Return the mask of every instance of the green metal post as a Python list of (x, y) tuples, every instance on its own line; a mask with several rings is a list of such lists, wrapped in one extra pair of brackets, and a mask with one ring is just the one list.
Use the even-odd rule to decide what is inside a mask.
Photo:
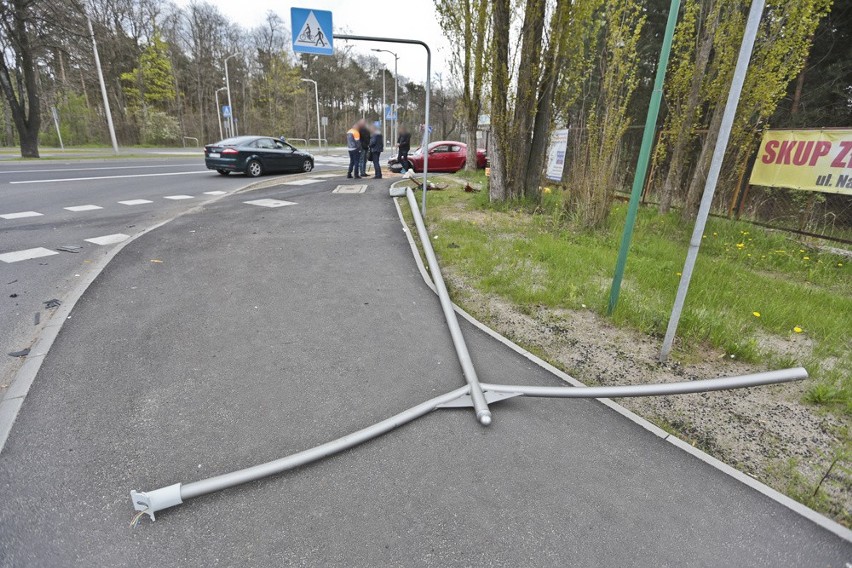
[(659, 59), (653, 91), (646, 120), (641, 147), (632, 188), (628, 211), (610, 294), (607, 313), (611, 315), (617, 304), (619, 296), (628, 253), (631, 241), (640, 199), (647, 172), (662, 95), (665, 76), (670, 53), (673, 35), (677, 20), (681, 0), (671, 0), (667, 23)]

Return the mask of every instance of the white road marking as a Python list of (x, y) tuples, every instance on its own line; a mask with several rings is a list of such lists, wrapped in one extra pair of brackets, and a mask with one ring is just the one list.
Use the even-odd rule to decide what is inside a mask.
[(120, 201), (117, 203), (130, 206), (145, 204), (153, 203), (153, 201), (142, 199), (136, 199), (134, 200)]
[(193, 199), (193, 196), (181, 194), (179, 195), (164, 196), (164, 199), (174, 200), (178, 200)]
[(363, 193), (367, 190), (367, 185), (355, 185), (352, 184), (348, 185), (338, 185), (331, 193), (344, 194), (358, 194)]
[(223, 195), (227, 193), (228, 192), (216, 190), (218, 191), (209, 191), (203, 192), (204, 194), (209, 195)]
[(321, 175), (315, 175), (312, 177), (317, 178), (324, 178), (322, 179), (328, 178), (341, 177), (341, 174), (323, 174)]
[(172, 164), (150, 165), (126, 166), (99, 167), (81, 168), (67, 168), (45, 169), (15, 170), (0, 170), (0, 174), (36, 173), (70, 172), (77, 171), (89, 171), (112, 170), (140, 169), (155, 168), (183, 167), (198, 166), (197, 162), (189, 164)]
[(74, 212), (80, 212), (96, 210), (102, 209), (104, 208), (96, 205), (80, 205), (82, 206), (77, 206), (65, 207), (66, 210)]
[(281, 207), (296, 204), (293, 202), (271, 199), (259, 199), (257, 200), (246, 201), (243, 203), (247, 204), (265, 207), (269, 207), (273, 208), (277, 207)]
[(311, 179), (306, 179), (294, 180), (282, 183), (282, 185), (288, 185), (299, 186), (311, 184), (320, 182), (322, 180), (318, 179), (310, 178)]
[(109, 179), (131, 178), (150, 177), (185, 175), (195, 175), (203, 173), (209, 173), (209, 170), (200, 170), (202, 171), (180, 172), (154, 173), (148, 174), (135, 174), (108, 176), (80, 177), (76, 178), (63, 178), (40, 180), (10, 181), (9, 184), (24, 184), (47, 183), (72, 182)]
[(44, 214), (33, 211), (26, 211), (22, 212), (13, 213), (5, 214), (0, 214), (0, 218), (7, 219), (15, 219), (31, 217), (40, 216)]
[(115, 234), (107, 235), (99, 237), (84, 239), (87, 243), (88, 242), (95, 244), (104, 246), (118, 243), (123, 241), (129, 238), (129, 235), (118, 233), (120, 234)]
[(0, 254), (0, 261), (7, 263), (11, 263), (30, 259), (44, 257), (54, 255), (60, 253), (41, 247), (29, 249)]

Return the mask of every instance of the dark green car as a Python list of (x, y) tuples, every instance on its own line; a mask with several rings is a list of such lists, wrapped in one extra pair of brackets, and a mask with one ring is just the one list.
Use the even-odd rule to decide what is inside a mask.
[(235, 172), (244, 173), (251, 177), (257, 177), (265, 173), (284, 172), (311, 172), (314, 167), (314, 159), (311, 154), (299, 150), (283, 140), (261, 136), (238, 136), (205, 146), (205, 163), (207, 168), (215, 170), (223, 176)]

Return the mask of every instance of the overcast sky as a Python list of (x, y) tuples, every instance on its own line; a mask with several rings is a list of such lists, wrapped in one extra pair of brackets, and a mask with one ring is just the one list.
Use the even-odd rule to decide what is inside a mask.
[[(429, 45), (433, 53), (432, 69), (434, 78), (435, 72), (447, 74), (448, 68), (448, 44), (442, 34), (432, 0), (369, 0), (363, 1), (341, 0), (311, 0), (292, 2), (284, 2), (280, 0), (230, 0), (223, 2), (213, 2), (222, 14), (246, 28), (251, 28), (261, 23), (266, 12), (270, 10), (276, 12), (290, 28), (290, 7), (313, 8), (332, 11), (335, 32), (374, 36), (399, 37), (424, 41)], [(360, 42), (352, 42), (357, 51), (368, 53), (370, 48), (384, 48), (398, 53), (400, 74), (414, 81), (423, 82), (426, 76), (426, 51), (420, 46), (407, 46), (399, 44), (380, 44)], [(394, 59), (390, 54), (377, 54), (392, 72)], [(190, 0), (176, 0), (177, 4), (183, 6), (189, 4)]]

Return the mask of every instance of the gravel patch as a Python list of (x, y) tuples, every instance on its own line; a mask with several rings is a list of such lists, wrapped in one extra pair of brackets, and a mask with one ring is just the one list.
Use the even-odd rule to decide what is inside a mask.
[[(750, 389), (678, 396), (620, 399), (619, 403), (740, 470), (784, 493), (811, 492), (830, 466), (837, 450), (842, 444), (841, 433), (850, 427), (849, 422), (800, 402), (808, 381), (798, 383)], [(560, 310), (541, 308), (533, 313), (524, 313), (501, 297), (483, 294), (469, 285), (449, 267), (442, 267), (455, 300), (465, 309), (507, 337), (589, 385), (620, 385), (691, 380), (754, 373), (769, 369), (762, 366), (734, 360), (724, 353), (709, 349), (693, 355), (688, 363), (657, 361), (661, 341), (636, 331), (615, 327), (610, 321), (589, 310)], [(835, 466), (822, 485), (828, 501), (827, 510), (821, 511), (848, 525), (852, 512), (852, 475)], [(813, 347), (807, 340), (787, 347), (798, 355), (808, 354)], [(760, 340), (766, 344), (785, 340), (766, 337)]]

